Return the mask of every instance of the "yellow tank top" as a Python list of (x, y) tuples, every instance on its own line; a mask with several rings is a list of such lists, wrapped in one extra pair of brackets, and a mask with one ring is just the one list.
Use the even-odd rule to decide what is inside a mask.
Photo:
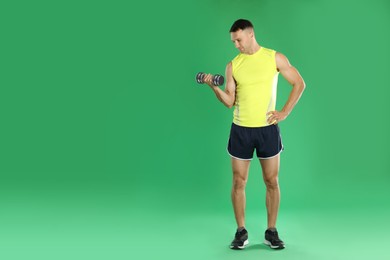
[(232, 60), (232, 73), (236, 83), (236, 93), (235, 108), (233, 114), (233, 122), (237, 125), (249, 127), (260, 127), (268, 125), (266, 113), (275, 110), (278, 78), (279, 73), (277, 70), (275, 58), (276, 51), (262, 47), (255, 53), (250, 55), (241, 53)]

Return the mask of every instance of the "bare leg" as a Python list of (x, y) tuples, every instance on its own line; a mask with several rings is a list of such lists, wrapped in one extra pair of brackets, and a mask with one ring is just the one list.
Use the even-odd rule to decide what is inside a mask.
[(247, 183), (250, 160), (242, 160), (231, 158), (232, 162), (233, 178), (233, 182), (231, 195), (234, 212), (237, 224), (237, 227), (245, 227), (245, 207), (246, 203), (245, 190), (246, 183)]
[(267, 218), (267, 222), (268, 228), (276, 228), (276, 222), (279, 208), (280, 200), (280, 193), (278, 181), (278, 177), (280, 162), (280, 154), (274, 157), (269, 159), (260, 159), (261, 167), (262, 167), (263, 175), (264, 182), (266, 186), (266, 196)]

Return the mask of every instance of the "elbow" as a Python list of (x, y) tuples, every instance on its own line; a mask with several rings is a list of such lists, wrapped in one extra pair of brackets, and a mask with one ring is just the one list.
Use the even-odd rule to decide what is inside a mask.
[(303, 82), (300, 82), (296, 84), (295, 84), (292, 86), (301, 92), (301, 93), (305, 90), (306, 86), (305, 82), (301, 81)]
[(228, 109), (229, 107), (229, 109), (233, 107), (235, 103), (235, 96), (231, 97), (228, 101), (227, 104), (225, 104)]
[(305, 90), (306, 86), (306, 84), (302, 78), (301, 87), (302, 91)]
[(230, 109), (231, 108), (233, 107), (234, 103), (232, 102), (228, 102), (230, 103), (225, 104), (226, 107)]

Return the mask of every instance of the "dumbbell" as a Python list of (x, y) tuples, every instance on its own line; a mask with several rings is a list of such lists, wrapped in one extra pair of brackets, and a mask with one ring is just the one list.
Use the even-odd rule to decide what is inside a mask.
[[(219, 86), (223, 85), (224, 81), (224, 77), (222, 75), (216, 74), (212, 76), (212, 81), (213, 85), (218, 86)], [(202, 84), (204, 83), (204, 78), (206, 74), (207, 73), (200, 72), (198, 74), (197, 72), (196, 79), (197, 83)]]

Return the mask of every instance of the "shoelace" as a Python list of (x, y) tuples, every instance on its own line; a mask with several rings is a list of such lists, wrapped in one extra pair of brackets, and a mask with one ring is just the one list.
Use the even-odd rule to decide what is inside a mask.
[(235, 238), (239, 239), (247, 232), (243, 231), (240, 231), (242, 232), (236, 232), (235, 237)]

